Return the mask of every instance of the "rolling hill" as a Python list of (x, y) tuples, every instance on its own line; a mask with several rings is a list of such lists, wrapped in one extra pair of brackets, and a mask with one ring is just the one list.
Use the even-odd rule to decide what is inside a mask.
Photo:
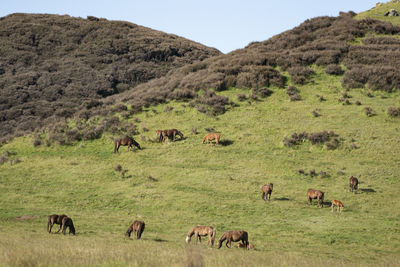
[[(386, 22), (363, 17), (350, 12), (336, 17), (321, 17), (308, 20), (291, 30), (225, 55), (218, 54), (190, 64), (171, 68), (166, 76), (156, 77), (119, 93), (82, 103), (81, 108), (66, 119), (62, 117), (33, 134), (21, 136), (2, 144), (0, 154), (0, 260), (3, 265), (134, 266), (267, 266), (399, 266), (400, 245), (399, 148), (400, 91), (398, 69), (399, 43), (399, 27)], [(184, 244), (187, 233), (194, 225), (213, 225), (217, 230), (217, 240), (227, 230), (246, 230), (255, 249), (249, 250), (208, 247), (204, 241), (200, 244)], [(46, 233), (47, 216), (55, 213), (68, 215), (73, 219), (77, 232), (76, 236)], [(117, 154), (113, 153), (115, 135), (130, 134), (141, 144), (142, 150), (129, 151), (123, 146)], [(155, 130), (171, 128), (181, 129), (185, 138), (158, 144)], [(133, 220), (144, 220), (147, 226), (140, 241), (123, 237)], [(307, 204), (306, 194), (308, 187), (325, 191), (324, 208)], [(209, 131), (222, 133), (221, 145), (201, 144), (201, 138)], [(271, 201), (261, 200), (261, 185), (274, 183)], [(342, 213), (332, 212), (329, 205), (332, 199), (341, 199), (345, 208)], [(360, 181), (357, 193), (349, 192), (349, 176), (356, 176)]]

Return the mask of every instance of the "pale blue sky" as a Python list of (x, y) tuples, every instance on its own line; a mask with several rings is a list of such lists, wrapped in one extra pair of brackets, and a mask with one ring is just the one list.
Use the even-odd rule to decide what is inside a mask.
[(373, 8), (378, 0), (291, 0), (277, 0), (273, 1), (267, 0), (202, 0), (198, 1), (180, 0), (133, 0), (129, 1), (119, 0), (108, 1), (102, 0), (71, 0), (67, 1), (47, 0), (7, 0), (1, 2), (0, 17), (16, 12), (27, 13), (67, 14), (72, 16), (85, 18), (89, 15), (114, 20), (123, 20), (165, 32), (172, 33), (209, 46), (214, 47), (225, 53), (244, 47), (252, 41), (263, 41), (277, 34), (295, 27), (305, 20), (318, 16), (337, 16), (340, 11), (349, 11), (360, 12)]

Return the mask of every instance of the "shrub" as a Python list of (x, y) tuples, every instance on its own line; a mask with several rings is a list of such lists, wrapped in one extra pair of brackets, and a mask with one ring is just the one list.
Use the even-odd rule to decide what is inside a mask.
[(296, 84), (301, 84), (299, 85), (305, 84), (308, 78), (315, 72), (308, 67), (298, 66), (295, 67), (292, 67), (288, 69), (289, 74), (291, 77), (292, 81)]
[(297, 93), (299, 92), (297, 88), (294, 86), (289, 86), (286, 90), (287, 94), (289, 95), (290, 101), (297, 101), (301, 100), (301, 96)]
[(400, 107), (389, 107), (387, 111), (388, 115), (392, 117), (395, 117), (399, 118), (400, 116)]
[(245, 94), (240, 93), (236, 95), (238, 96), (237, 97), (238, 101), (242, 102), (246, 100), (247, 98)]
[(334, 75), (342, 75), (344, 72), (340, 66), (335, 64), (331, 64), (326, 66), (325, 71), (327, 74)]
[(42, 144), (42, 140), (38, 137), (35, 137), (34, 141), (33, 142), (33, 146), (36, 147), (41, 145)]
[(165, 106), (164, 111), (165, 112), (169, 112), (173, 110), (174, 108), (171, 106)]
[(376, 112), (370, 107), (365, 107), (364, 110), (365, 114), (369, 117), (375, 116), (376, 114)]

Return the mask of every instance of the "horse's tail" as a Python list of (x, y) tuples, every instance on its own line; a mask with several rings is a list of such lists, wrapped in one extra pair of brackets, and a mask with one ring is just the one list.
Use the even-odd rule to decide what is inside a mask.
[(216, 231), (216, 229), (214, 228), (212, 229), (211, 238), (211, 245), (213, 246), (215, 241)]
[(115, 143), (114, 152), (115, 154), (117, 152), (118, 148), (118, 140), (115, 140), (114, 143)]
[(141, 148), (138, 142), (136, 142), (132, 137), (132, 142), (134, 146), (135, 146), (139, 149), (141, 149)]
[(141, 223), (138, 230), (137, 239), (140, 239), (143, 232), (145, 228), (145, 224), (143, 221), (142, 225)]
[(51, 221), (51, 216), (48, 217), (47, 231), (48, 232), (49, 232)]

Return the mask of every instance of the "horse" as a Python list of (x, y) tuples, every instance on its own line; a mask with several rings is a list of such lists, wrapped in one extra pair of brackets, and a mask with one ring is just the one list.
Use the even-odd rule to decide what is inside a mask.
[[(179, 130), (175, 129), (170, 129), (168, 130), (164, 130), (159, 133), (161, 133), (160, 140), (165, 141), (171, 137), (174, 142), (176, 138), (176, 135), (179, 135), (182, 141), (183, 138), (184, 140), (184, 136)], [(161, 137), (162, 135), (162, 139)]]
[[(270, 200), (273, 189), (273, 185), (271, 182), (270, 184), (266, 185), (268, 184), (263, 185), (261, 189), (262, 189), (262, 199), (266, 201), (268, 197), (268, 200)], [(265, 196), (265, 200), (264, 198)]]
[(319, 190), (308, 189), (307, 194), (307, 198), (310, 205), (312, 203), (312, 199), (318, 199), (318, 205), (321, 207), (323, 207), (324, 194), (325, 193)]
[(202, 138), (202, 142), (203, 144), (205, 140), (207, 143), (207, 144), (211, 142), (211, 141), (215, 139), (216, 140), (216, 144), (218, 145), (221, 137), (221, 135), (217, 133), (208, 133)]
[(62, 231), (65, 236), (66, 232), (66, 229), (68, 226), (69, 230), (69, 234), (71, 234), (71, 232), (74, 236), (75, 234), (75, 229), (72, 219), (66, 216), (62, 219), (62, 223), (63, 229)]
[[(245, 248), (245, 245), (242, 243), (238, 243), (237, 246), (237, 248)], [(254, 249), (254, 245), (250, 244), (248, 244), (247, 249)]]
[(54, 224), (57, 224), (61, 226), (57, 232), (57, 233), (61, 230), (62, 226), (62, 221), (64, 217), (67, 217), (67, 215), (59, 215), (53, 214), (48, 217), (47, 231), (50, 233), (51, 233), (52, 228)]
[(332, 199), (331, 204), (332, 202), (331, 209), (333, 213), (333, 207), (335, 206), (337, 207), (337, 211), (342, 212), (340, 211), (344, 210), (344, 206), (342, 202), (338, 200), (333, 200)]
[(210, 226), (198, 226), (200, 225), (196, 226), (189, 231), (186, 238), (186, 243), (189, 244), (193, 235), (195, 235), (196, 240), (196, 244), (199, 240), (201, 243), (201, 236), (208, 236), (208, 243), (206, 244), (211, 244), (212, 247), (214, 244), (216, 232), (216, 231), (217, 230)]
[(126, 137), (116, 139), (114, 143), (115, 143), (114, 152), (114, 153), (118, 152), (120, 146), (128, 146), (128, 152), (131, 147), (133, 151), (133, 145), (137, 147), (139, 149), (141, 149), (140, 145), (132, 138), (127, 136), (124, 136)]
[(129, 227), (126, 233), (125, 234), (126, 237), (130, 238), (132, 230), (133, 231), (135, 232), (135, 237), (136, 239), (140, 239), (143, 232), (145, 228), (145, 223), (142, 221), (135, 220)]
[(356, 190), (356, 192), (358, 188), (358, 184), (359, 182), (357, 178), (353, 176), (351, 176), (349, 180), (350, 191), (353, 192), (353, 190)]
[[(231, 248), (231, 242), (237, 242), (242, 241), (243, 244), (247, 249), (249, 244), (248, 239), (248, 233), (245, 231), (241, 230), (239, 231), (228, 231), (223, 234), (220, 239), (219, 238), (217, 249), (221, 248), (223, 242), (226, 240), (226, 247)], [(229, 247), (228, 245), (229, 243)]]

